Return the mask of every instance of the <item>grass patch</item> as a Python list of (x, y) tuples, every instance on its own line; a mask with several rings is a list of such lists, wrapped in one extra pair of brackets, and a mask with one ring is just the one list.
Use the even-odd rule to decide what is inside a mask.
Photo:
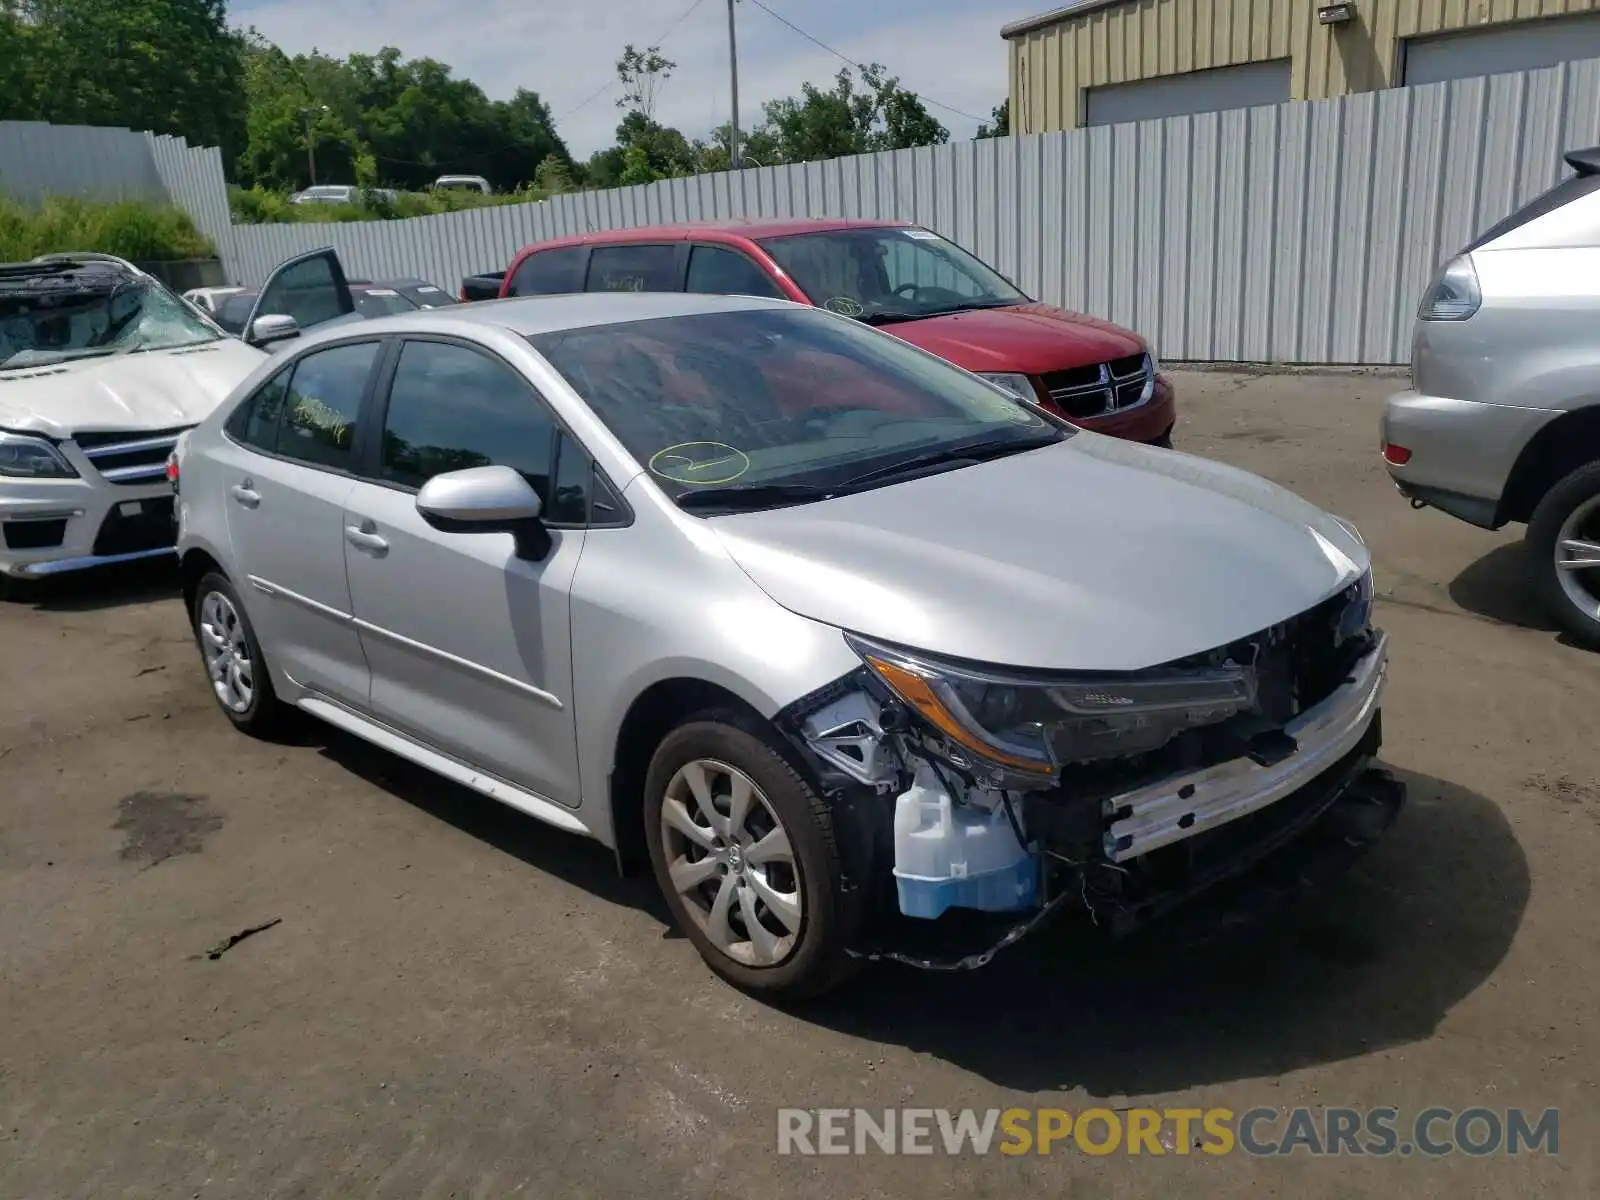
[(459, 191), (397, 194), (391, 199), (369, 192), (356, 204), (292, 204), (289, 193), (259, 189), (232, 188), (230, 192), (230, 210), (235, 224), (324, 223), (402, 219), (477, 208), (536, 202), (546, 198), (544, 192), (534, 189), (498, 195)]
[(104, 203), (53, 197), (36, 206), (25, 206), (0, 197), (0, 262), (24, 261), (42, 254), (72, 251), (91, 251), (111, 254), (132, 261), (148, 262), (214, 258), (216, 252), (212, 242), (197, 230), (189, 216), (175, 207), (152, 205), (130, 201)]

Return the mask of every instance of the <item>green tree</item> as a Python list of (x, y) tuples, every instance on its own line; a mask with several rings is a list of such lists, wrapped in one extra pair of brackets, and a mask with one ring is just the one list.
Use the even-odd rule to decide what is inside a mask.
[(876, 151), (945, 143), (949, 137), (948, 130), (929, 114), (918, 96), (899, 87), (898, 78), (887, 76), (884, 66), (874, 63), (860, 69), (864, 90), (858, 90), (853, 72), (841, 68), (832, 87), (825, 92), (809, 82), (803, 85), (801, 96), (770, 101), (764, 107), (768, 131), (783, 162), (805, 162)]
[(661, 55), (659, 46), (649, 46), (642, 52), (629, 42), (615, 68), (623, 87), (623, 96), (617, 100), (618, 107), (643, 114), (647, 118), (653, 118), (655, 103), (660, 89), (676, 68), (677, 64)]
[(532, 182), (539, 165), (551, 156), (570, 166), (570, 155), (557, 133), (547, 105), (535, 92), (520, 88), (510, 100), (491, 102), (475, 83), (454, 78), (449, 66), (432, 59), (406, 60), (400, 50), (388, 46), (374, 55), (357, 54), (341, 60), (315, 52), (291, 58), (256, 36), (245, 47), (245, 89), (248, 100), (248, 143), (239, 174), (242, 182), (270, 188), (292, 187), (306, 179), (303, 109), (318, 111), (312, 128), (320, 182), (365, 183), (369, 180), (407, 190), (422, 190), (442, 173), (483, 174), (497, 190), (507, 191)]
[(979, 139), (983, 139), (995, 137), (1006, 137), (1010, 135), (1009, 120), (1009, 97), (993, 109), (990, 123), (981, 123), (975, 136)]
[(0, 91), (7, 115), (71, 124), (117, 126), (183, 136), (193, 144), (219, 146), (231, 164), (245, 143), (246, 113), (243, 105), (241, 39), (227, 25), (226, 0), (10, 0), (0, 41)]

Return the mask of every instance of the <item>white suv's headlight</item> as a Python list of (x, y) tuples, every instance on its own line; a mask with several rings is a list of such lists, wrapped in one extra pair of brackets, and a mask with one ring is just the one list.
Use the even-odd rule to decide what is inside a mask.
[(1470, 255), (1460, 255), (1445, 265), (1434, 280), (1419, 306), (1418, 321), (1463, 321), (1475, 314), (1481, 306), (1482, 298), (1478, 279)]
[(1001, 388), (1017, 398), (1035, 404), (1039, 398), (1028, 376), (1024, 374), (1000, 373), (977, 373), (979, 377)]
[(878, 678), (954, 746), (969, 752), (977, 760), (1010, 771), (1050, 777), (1060, 766), (1119, 757), (1157, 749), (1186, 729), (1220, 722), (1255, 705), (1254, 674), (1238, 666), (1192, 669), (1160, 668), (1123, 675), (1087, 675), (1029, 679), (939, 662), (848, 635), (849, 642)]
[(41, 479), (46, 478), (71, 478), (77, 476), (77, 472), (52, 443), (42, 438), (0, 431), (0, 477)]

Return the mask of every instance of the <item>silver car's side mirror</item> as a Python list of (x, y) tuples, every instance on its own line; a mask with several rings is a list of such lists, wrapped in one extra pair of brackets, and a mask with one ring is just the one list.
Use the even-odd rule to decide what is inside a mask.
[(541, 519), (542, 504), (538, 495), (520, 473), (504, 465), (462, 469), (436, 476), (423, 485), (416, 498), (417, 511), (429, 525), (443, 532), (462, 533), (510, 532), (515, 536), (517, 557), (539, 562), (549, 554), (553, 542)]
[(292, 316), (280, 314), (272, 314), (258, 317), (251, 325), (248, 341), (255, 345), (264, 345), (297, 337), (300, 331), (297, 321)]

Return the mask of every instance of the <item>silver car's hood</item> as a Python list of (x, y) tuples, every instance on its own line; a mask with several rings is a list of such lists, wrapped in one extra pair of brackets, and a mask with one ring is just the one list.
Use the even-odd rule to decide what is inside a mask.
[(1335, 519), (1274, 484), (1219, 463), (1082, 433), (1056, 446), (816, 504), (711, 519), (733, 559), (778, 603), (803, 616), (910, 647), (986, 663), (1063, 670), (1126, 670), (1159, 664), (1249, 635), (1311, 607), (1357, 578), (1370, 561), (1361, 542)]

